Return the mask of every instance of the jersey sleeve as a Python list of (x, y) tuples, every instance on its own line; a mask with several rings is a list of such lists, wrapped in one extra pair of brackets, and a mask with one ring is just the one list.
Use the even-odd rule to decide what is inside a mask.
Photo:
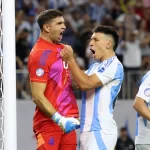
[(111, 64), (107, 66), (108, 65), (102, 65), (95, 71), (94, 72), (98, 77), (103, 84), (104, 85), (112, 81), (113, 80), (121, 78), (121, 73), (120, 73), (122, 69), (122, 67), (113, 62)]
[(48, 79), (49, 79), (49, 75), (50, 67), (52, 63), (52, 59), (53, 57), (51, 55), (51, 51), (47, 51), (47, 52), (44, 53), (44, 52), (36, 54), (31, 58), (29, 66), (29, 72), (30, 82), (36, 82), (47, 83)]
[(88, 72), (88, 70), (85, 70), (84, 73), (87, 74)]
[(140, 85), (138, 92), (136, 96), (142, 98), (143, 99), (148, 103), (150, 100), (150, 87), (149, 82), (145, 81)]

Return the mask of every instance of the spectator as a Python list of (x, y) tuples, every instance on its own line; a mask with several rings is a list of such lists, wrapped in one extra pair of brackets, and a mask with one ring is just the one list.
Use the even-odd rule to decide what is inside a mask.
[(15, 25), (16, 31), (17, 33), (18, 29), (22, 24), (27, 23), (27, 21), (25, 21), (25, 15), (23, 10), (21, 8), (20, 10), (16, 12)]
[(142, 69), (145, 70), (145, 69), (149, 70), (150, 68), (150, 32), (149, 34), (146, 30), (146, 21), (144, 20), (142, 20), (140, 24), (139, 29), (138, 39), (141, 41), (143, 41), (143, 39), (146, 39), (144, 44), (141, 45), (142, 53)]
[(123, 127), (120, 129), (120, 135), (118, 139), (117, 138), (116, 150), (134, 150), (135, 148), (134, 142), (133, 141), (128, 135), (128, 133), (127, 128)]
[(123, 26), (120, 26), (116, 27), (116, 28), (118, 32), (119, 38), (119, 44), (116, 50), (116, 54), (118, 58), (120, 61), (121, 62), (123, 62), (123, 51), (122, 44), (124, 41), (124, 27)]
[(124, 49), (123, 58), (123, 64), (126, 70), (126, 71), (135, 70), (139, 70), (141, 66), (142, 61), (141, 57), (142, 58), (141, 54), (140, 41), (137, 40), (137, 31), (135, 30), (131, 32), (128, 37), (127, 41), (123, 42), (121, 47)]
[(24, 60), (25, 60), (27, 56), (28, 58), (29, 48), (29, 44), (27, 40), (29, 32), (27, 29), (23, 29), (20, 33), (20, 34), (17, 35), (16, 40), (16, 57), (17, 55), (24, 65)]
[(39, 35), (39, 30), (40, 32), (37, 22), (35, 22), (35, 20), (36, 14), (34, 10), (30, 10), (32, 11), (29, 11), (27, 18), (28, 21), (23, 23), (24, 24), (20, 24), (22, 25), (18, 28), (17, 34), (21, 34), (20, 33), (23, 29), (27, 29), (29, 31), (28, 40), (30, 48), (31, 48), (36, 41)]
[(122, 22), (124, 24), (126, 31), (126, 37), (128, 37), (128, 33), (129, 35), (131, 31), (132, 33), (132, 31), (137, 29), (138, 23), (141, 19), (141, 17), (135, 13), (135, 9), (134, 5), (129, 5), (128, 3), (127, 7), (128, 11), (129, 12), (121, 14), (117, 19), (116, 21), (118, 22)]
[(95, 1), (93, 4), (92, 2), (90, 6), (91, 8), (91, 16), (92, 20), (96, 20), (98, 23), (102, 23), (101, 22), (103, 18), (106, 14), (106, 8), (104, 3), (103, 0), (95, 0)]

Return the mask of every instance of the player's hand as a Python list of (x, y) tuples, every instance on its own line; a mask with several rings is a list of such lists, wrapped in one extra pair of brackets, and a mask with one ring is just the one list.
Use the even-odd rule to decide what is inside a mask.
[(73, 51), (72, 47), (68, 45), (64, 45), (64, 48), (61, 50), (60, 55), (64, 61), (65, 61), (69, 63), (71, 61), (73, 60), (71, 59), (74, 59)]
[(80, 122), (76, 119), (72, 117), (66, 118), (62, 116), (58, 113), (56, 112), (52, 117), (53, 121), (58, 124), (65, 133), (67, 133), (71, 132), (71, 131), (79, 128), (80, 126)]

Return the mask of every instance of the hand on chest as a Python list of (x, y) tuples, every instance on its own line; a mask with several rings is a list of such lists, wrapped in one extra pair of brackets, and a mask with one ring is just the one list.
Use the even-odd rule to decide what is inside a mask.
[(51, 66), (49, 73), (49, 77), (54, 80), (60, 83), (61, 83), (62, 86), (66, 85), (68, 81), (69, 83), (70, 81), (70, 75), (68, 65), (66, 62), (62, 61), (62, 59), (59, 59), (55, 61)]

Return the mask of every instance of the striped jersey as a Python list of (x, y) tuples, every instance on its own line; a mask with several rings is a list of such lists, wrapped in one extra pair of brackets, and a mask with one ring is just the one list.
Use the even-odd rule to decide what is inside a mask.
[(92, 131), (103, 130), (104, 133), (109, 134), (117, 134), (117, 127), (115, 122), (113, 118), (113, 111), (116, 99), (119, 92), (121, 88), (122, 80), (123, 82), (124, 72), (123, 67), (119, 60), (118, 60), (116, 56), (115, 56), (101, 62), (97, 63), (96, 63), (91, 66), (85, 73), (89, 75), (96, 74), (103, 84), (104, 85), (97, 88), (88, 90), (88, 91), (82, 93), (81, 123), (81, 132), (88, 131)]
[[(136, 129), (136, 133), (135, 144), (150, 144), (150, 121), (149, 121), (144, 118), (138, 113), (137, 114), (137, 118)], [(149, 109), (150, 109), (150, 71), (146, 73), (146, 74), (142, 79), (141, 86), (140, 84), (139, 90), (136, 96), (141, 98), (144, 99), (146, 104)]]

